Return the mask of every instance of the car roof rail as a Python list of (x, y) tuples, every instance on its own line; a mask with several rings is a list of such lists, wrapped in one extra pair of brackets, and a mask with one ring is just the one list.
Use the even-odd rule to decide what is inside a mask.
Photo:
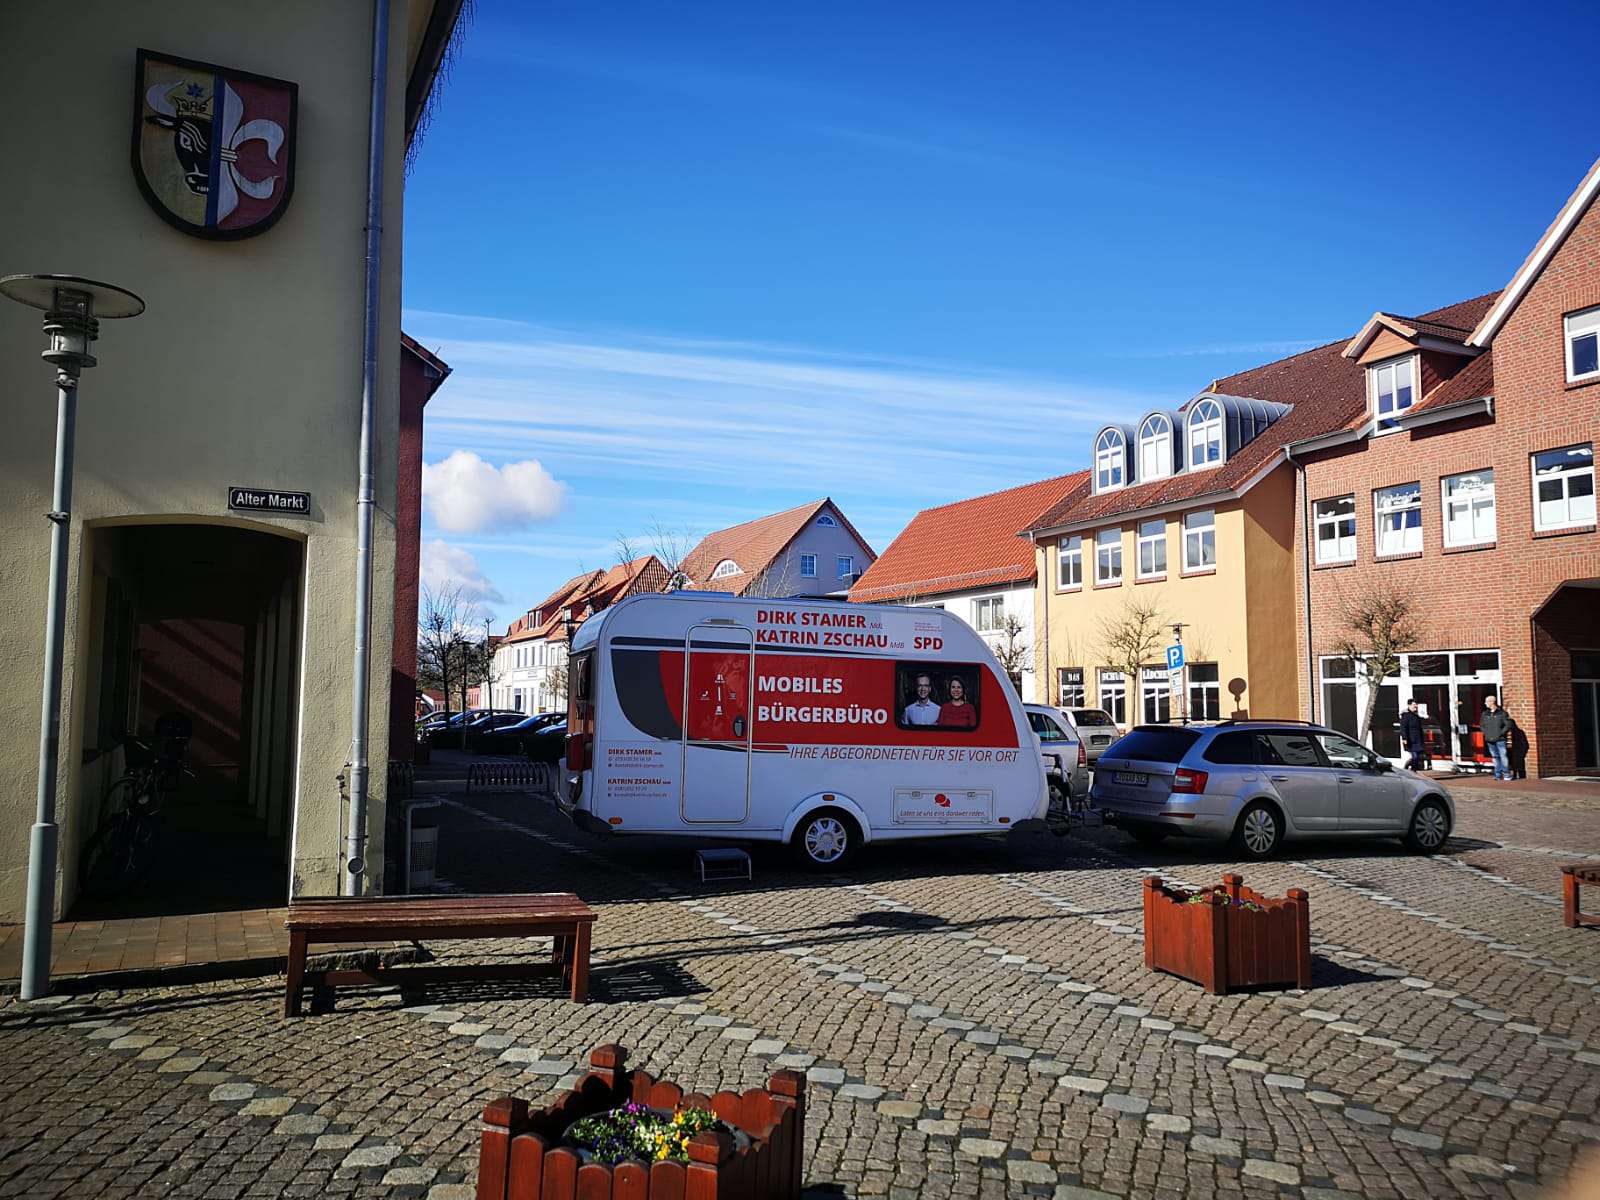
[(1235, 725), (1298, 725), (1310, 727), (1325, 727), (1322, 722), (1301, 719), (1279, 718), (1227, 718), (1216, 723), (1224, 726)]

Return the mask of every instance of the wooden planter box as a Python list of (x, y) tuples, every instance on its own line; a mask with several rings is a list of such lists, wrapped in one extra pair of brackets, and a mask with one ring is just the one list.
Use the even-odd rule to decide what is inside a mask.
[[(1166, 887), (1158, 876), (1144, 881), (1145, 959), (1147, 968), (1164, 971), (1195, 981), (1214, 994), (1260, 985), (1290, 985), (1305, 989), (1311, 986), (1308, 895), (1302, 889), (1290, 889), (1284, 899), (1271, 899), (1244, 887), (1241, 875), (1226, 874), (1220, 887), (1200, 890), (1201, 903), (1190, 903), (1192, 892)], [(1262, 907), (1262, 912), (1235, 906), (1230, 900), (1250, 901)]]
[[(804, 1076), (791, 1070), (773, 1073), (766, 1088), (739, 1093), (685, 1094), (680, 1087), (639, 1070), (624, 1070), (626, 1051), (622, 1046), (604, 1045), (591, 1052), (592, 1069), (564, 1098), (541, 1110), (530, 1110), (525, 1100), (504, 1098), (492, 1101), (484, 1110), (477, 1193), (481, 1200), (796, 1200), (801, 1192), (804, 1112)], [(575, 1120), (620, 1106), (630, 1100), (657, 1108), (698, 1107), (707, 1109), (751, 1138), (748, 1145), (736, 1150), (734, 1139), (724, 1131), (698, 1133), (689, 1143), (690, 1163), (626, 1161), (612, 1166), (582, 1162), (578, 1152), (560, 1144), (565, 1129)]]

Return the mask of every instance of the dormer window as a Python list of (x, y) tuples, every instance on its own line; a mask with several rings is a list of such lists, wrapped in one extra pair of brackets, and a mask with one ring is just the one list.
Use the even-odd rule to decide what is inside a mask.
[(740, 567), (733, 559), (725, 559), (717, 564), (711, 576), (714, 579), (729, 577), (740, 573)]
[(1102, 492), (1122, 487), (1125, 483), (1126, 447), (1122, 433), (1114, 429), (1108, 429), (1102, 432), (1096, 443), (1095, 460), (1096, 492)]
[(1414, 358), (1408, 357), (1367, 368), (1376, 432), (1382, 433), (1398, 429), (1398, 418), (1414, 404), (1415, 392)]
[(1164, 416), (1157, 414), (1147, 418), (1141, 426), (1139, 434), (1139, 474), (1142, 481), (1169, 476), (1172, 472), (1172, 429), (1170, 421)]
[(1187, 460), (1191, 470), (1205, 469), (1220, 464), (1224, 457), (1224, 428), (1222, 408), (1215, 400), (1207, 398), (1200, 401), (1193, 406), (1187, 418), (1188, 453)]

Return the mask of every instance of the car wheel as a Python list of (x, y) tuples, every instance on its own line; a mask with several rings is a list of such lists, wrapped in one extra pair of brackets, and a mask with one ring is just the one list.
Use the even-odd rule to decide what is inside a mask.
[(1049, 810), (1051, 815), (1065, 815), (1071, 807), (1071, 799), (1069, 790), (1059, 781), (1052, 778), (1048, 781), (1049, 803)]
[(842, 869), (854, 858), (861, 841), (861, 835), (855, 820), (837, 809), (822, 809), (807, 815), (796, 828), (791, 844), (801, 864), (809, 869), (821, 871)]
[(1262, 860), (1270, 857), (1278, 851), (1283, 835), (1283, 819), (1276, 809), (1263, 801), (1256, 801), (1246, 807), (1241, 815), (1234, 831), (1233, 844), (1236, 851), (1244, 858), (1252, 860)]
[(1428, 798), (1420, 802), (1414, 811), (1404, 842), (1411, 851), (1422, 854), (1434, 854), (1442, 848), (1450, 833), (1450, 818), (1446, 808), (1438, 799)]
[(1145, 825), (1131, 825), (1126, 827), (1126, 831), (1137, 844), (1150, 847), (1159, 846), (1168, 838), (1170, 831), (1161, 827)]

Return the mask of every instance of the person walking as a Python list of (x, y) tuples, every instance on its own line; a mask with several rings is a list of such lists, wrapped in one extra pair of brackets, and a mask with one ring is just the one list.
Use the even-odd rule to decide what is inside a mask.
[(1406, 769), (1413, 771), (1421, 770), (1426, 755), (1424, 730), (1417, 699), (1413, 698), (1408, 701), (1406, 710), (1400, 714), (1399, 723), (1400, 739), (1408, 755)]
[(1511, 781), (1514, 777), (1509, 766), (1508, 747), (1508, 738), (1511, 728), (1510, 717), (1499, 704), (1496, 696), (1492, 694), (1485, 697), (1484, 708), (1479, 723), (1486, 747), (1493, 761), (1493, 779)]

